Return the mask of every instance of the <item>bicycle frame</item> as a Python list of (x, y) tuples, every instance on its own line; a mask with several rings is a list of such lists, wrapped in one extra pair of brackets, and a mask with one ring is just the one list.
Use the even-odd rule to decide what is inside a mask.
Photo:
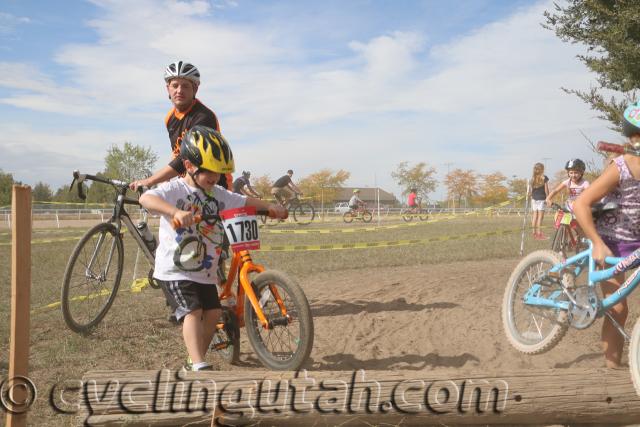
[[(562, 272), (574, 266), (573, 271), (576, 277), (583, 271), (586, 262), (588, 266), (588, 286), (594, 288), (597, 283), (612, 278), (616, 275), (630, 269), (629, 265), (633, 266), (632, 261), (637, 259), (634, 253), (627, 258), (607, 257), (605, 263), (613, 266), (602, 270), (596, 270), (596, 266), (592, 256), (592, 244), (589, 240), (589, 248), (584, 251), (569, 258), (564, 262), (554, 265), (549, 271), (548, 275), (560, 277)], [(598, 317), (602, 316), (606, 311), (628, 297), (640, 282), (640, 268), (637, 268), (623, 283), (615, 293), (599, 301), (597, 312)], [(546, 298), (535, 296), (542, 285), (535, 283), (527, 292), (524, 298), (524, 303), (530, 305), (569, 310), (571, 301), (559, 301), (555, 299), (561, 294), (557, 292)], [(574, 304), (578, 305), (574, 300)]]
[[(271, 327), (262, 309), (261, 303), (258, 299), (251, 284), (250, 273), (262, 273), (265, 269), (262, 265), (253, 263), (249, 251), (243, 250), (234, 253), (229, 270), (227, 278), (222, 286), (223, 290), (219, 296), (220, 302), (233, 296), (233, 283), (238, 277), (238, 291), (236, 297), (237, 305), (235, 311), (238, 321), (239, 328), (244, 326), (244, 296), (246, 295), (250, 302), (260, 322), (265, 329), (269, 329)], [(288, 315), (282, 299), (274, 286), (270, 290), (277, 302), (284, 317)]]
[[(117, 233), (122, 235), (122, 223), (124, 223), (129, 233), (142, 251), (147, 260), (153, 265), (155, 261), (154, 255), (148, 248), (129, 215), (125, 210), (124, 205), (134, 205), (140, 207), (138, 200), (125, 196), (129, 185), (123, 181), (107, 179), (87, 174), (81, 174), (74, 170), (74, 184), (77, 180), (78, 188), (78, 194), (81, 199), (86, 199), (82, 189), (82, 181), (89, 180), (96, 181), (114, 186), (117, 190), (117, 194), (113, 210), (109, 222), (115, 225)], [(100, 236), (96, 248), (87, 268), (87, 273), (93, 265), (95, 256), (99, 251), (103, 242), (104, 236)], [(110, 250), (107, 266), (110, 265), (111, 258), (115, 249), (115, 240)], [(107, 276), (108, 269), (103, 273)]]

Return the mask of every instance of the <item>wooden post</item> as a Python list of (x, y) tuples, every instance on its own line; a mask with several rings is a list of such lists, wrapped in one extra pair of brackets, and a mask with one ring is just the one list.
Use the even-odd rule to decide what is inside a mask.
[(12, 381), (14, 387), (8, 391), (13, 405), (6, 418), (8, 427), (19, 427), (26, 426), (27, 415), (26, 411), (35, 397), (35, 389), (28, 389), (29, 383), (25, 382), (28, 373), (29, 355), (31, 264), (31, 236), (32, 232), (31, 201), (31, 190), (29, 186), (13, 185), (12, 192), (12, 278), (9, 371), (8, 381)]

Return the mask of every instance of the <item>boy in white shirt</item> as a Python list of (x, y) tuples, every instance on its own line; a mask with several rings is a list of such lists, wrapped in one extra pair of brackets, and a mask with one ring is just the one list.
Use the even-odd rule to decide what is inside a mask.
[(359, 198), (360, 189), (353, 189), (353, 194), (349, 201), (349, 206), (353, 211), (357, 211), (361, 206), (364, 206), (365, 202)]
[[(233, 193), (216, 185), (221, 174), (234, 172), (233, 155), (227, 142), (216, 130), (202, 126), (195, 126), (186, 133), (181, 143), (180, 154), (187, 172), (184, 177), (160, 184), (157, 188), (145, 192), (140, 198), (141, 205), (150, 211), (160, 214), (159, 246), (156, 251), (154, 271), (154, 278), (159, 282), (178, 321), (183, 322), (183, 338), (194, 370), (212, 370), (211, 366), (205, 360), (205, 354), (215, 332), (217, 322), (221, 314), (221, 308), (217, 293), (218, 278), (216, 272), (224, 231), (218, 215), (222, 210), (250, 206), (269, 211), (270, 216), (276, 218), (287, 218), (287, 211), (283, 207)], [(195, 255), (182, 253), (186, 248), (185, 243), (190, 236), (197, 236), (202, 243), (201, 252), (195, 251)], [(204, 216), (206, 220), (197, 225), (194, 220), (195, 214)], [(174, 224), (179, 227), (175, 231)]]

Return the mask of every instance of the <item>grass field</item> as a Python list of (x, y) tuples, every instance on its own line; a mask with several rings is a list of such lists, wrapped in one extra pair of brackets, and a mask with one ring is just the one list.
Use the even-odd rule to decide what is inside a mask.
[[(71, 379), (79, 379), (85, 371), (92, 369), (141, 369), (178, 368), (183, 364), (185, 356), (180, 329), (166, 321), (167, 311), (161, 291), (147, 287), (138, 293), (130, 293), (136, 249), (131, 238), (125, 238), (125, 270), (118, 297), (103, 322), (88, 336), (76, 335), (66, 328), (59, 308), (41, 308), (58, 301), (63, 273), (69, 254), (86, 228), (68, 228), (57, 230), (34, 230), (33, 241), (56, 239), (51, 243), (34, 243), (32, 247), (31, 333), (30, 376), (38, 388), (39, 397), (29, 413), (29, 425), (72, 425), (73, 417), (55, 413), (48, 404), (49, 391), (54, 384)], [(253, 252), (254, 261), (281, 270), (298, 279), (304, 287), (304, 278), (322, 272), (340, 275), (349, 270), (373, 267), (424, 265), (458, 261), (516, 258), (520, 247), (521, 217), (460, 217), (405, 227), (400, 220), (394, 223), (402, 226), (368, 231), (295, 234), (278, 234), (270, 231), (291, 228), (298, 230), (355, 229), (373, 226), (358, 223), (348, 225), (332, 222), (299, 227), (292, 224), (283, 224), (273, 228), (267, 227), (261, 237), (263, 246), (334, 244), (440, 238), (450, 235), (452, 239), (423, 244), (364, 249), (281, 252), (272, 251)], [(2, 355), (8, 355), (9, 342), (11, 255), (9, 233), (0, 233), (0, 275), (3, 285), (0, 289), (0, 332)], [(454, 236), (511, 229), (511, 234), (460, 239)], [(550, 246), (549, 242), (534, 242), (528, 238), (526, 251)], [(137, 277), (145, 277), (149, 267), (141, 257)], [(0, 358), (0, 377), (7, 374), (7, 356)]]

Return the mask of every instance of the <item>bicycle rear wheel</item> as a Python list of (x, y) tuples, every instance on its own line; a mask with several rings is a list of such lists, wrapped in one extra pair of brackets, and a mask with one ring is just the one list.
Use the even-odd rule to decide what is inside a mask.
[[(298, 370), (307, 359), (313, 346), (314, 334), (313, 320), (307, 298), (298, 284), (293, 281), (282, 272), (271, 270), (255, 275), (252, 285), (264, 314), (269, 324), (266, 328), (262, 326), (248, 298), (245, 299), (244, 308), (245, 324), (249, 340), (256, 354), (265, 367), (274, 370)], [(286, 310), (286, 316), (282, 312), (278, 300), (280, 300)]]
[(629, 346), (629, 365), (631, 373), (632, 380), (637, 394), (640, 396), (640, 318), (636, 322), (632, 332), (631, 339)]
[(79, 333), (87, 332), (98, 324), (104, 317), (113, 303), (119, 286), (123, 270), (124, 252), (122, 238), (117, 231), (115, 225), (108, 223), (101, 223), (92, 228), (83, 236), (74, 249), (70, 257), (65, 270), (63, 281), (61, 300), (61, 306), (65, 322), (72, 331)]
[(402, 211), (404, 212), (401, 212), (402, 217), (405, 222), (410, 222), (413, 220), (413, 216), (410, 212), (406, 211)]
[(312, 205), (308, 203), (300, 203), (292, 211), (294, 219), (298, 224), (305, 225), (311, 223), (315, 217), (315, 211)]
[(209, 348), (211, 355), (218, 356), (227, 363), (234, 364), (239, 361), (240, 347), (240, 332), (237, 317), (234, 311), (229, 307), (222, 307), (222, 316), (218, 325)]
[[(547, 250), (540, 250), (531, 253), (521, 260), (512, 273), (505, 290), (502, 306), (502, 317), (504, 330), (509, 341), (518, 351), (528, 354), (539, 354), (547, 351), (552, 348), (562, 339), (568, 328), (568, 316), (566, 311), (550, 308), (525, 305), (524, 297), (534, 284), (541, 285), (535, 296), (552, 299), (563, 299), (562, 286), (547, 280), (540, 280), (552, 266), (561, 262), (560, 254)], [(573, 287), (573, 277), (568, 274), (564, 274), (562, 279), (565, 286), (569, 288)]]
[(346, 223), (350, 223), (354, 220), (353, 215), (351, 211), (348, 211), (343, 214), (343, 221)]
[(362, 213), (362, 218), (363, 222), (367, 223), (371, 222), (372, 218), (373, 217), (371, 212), (367, 210)]

